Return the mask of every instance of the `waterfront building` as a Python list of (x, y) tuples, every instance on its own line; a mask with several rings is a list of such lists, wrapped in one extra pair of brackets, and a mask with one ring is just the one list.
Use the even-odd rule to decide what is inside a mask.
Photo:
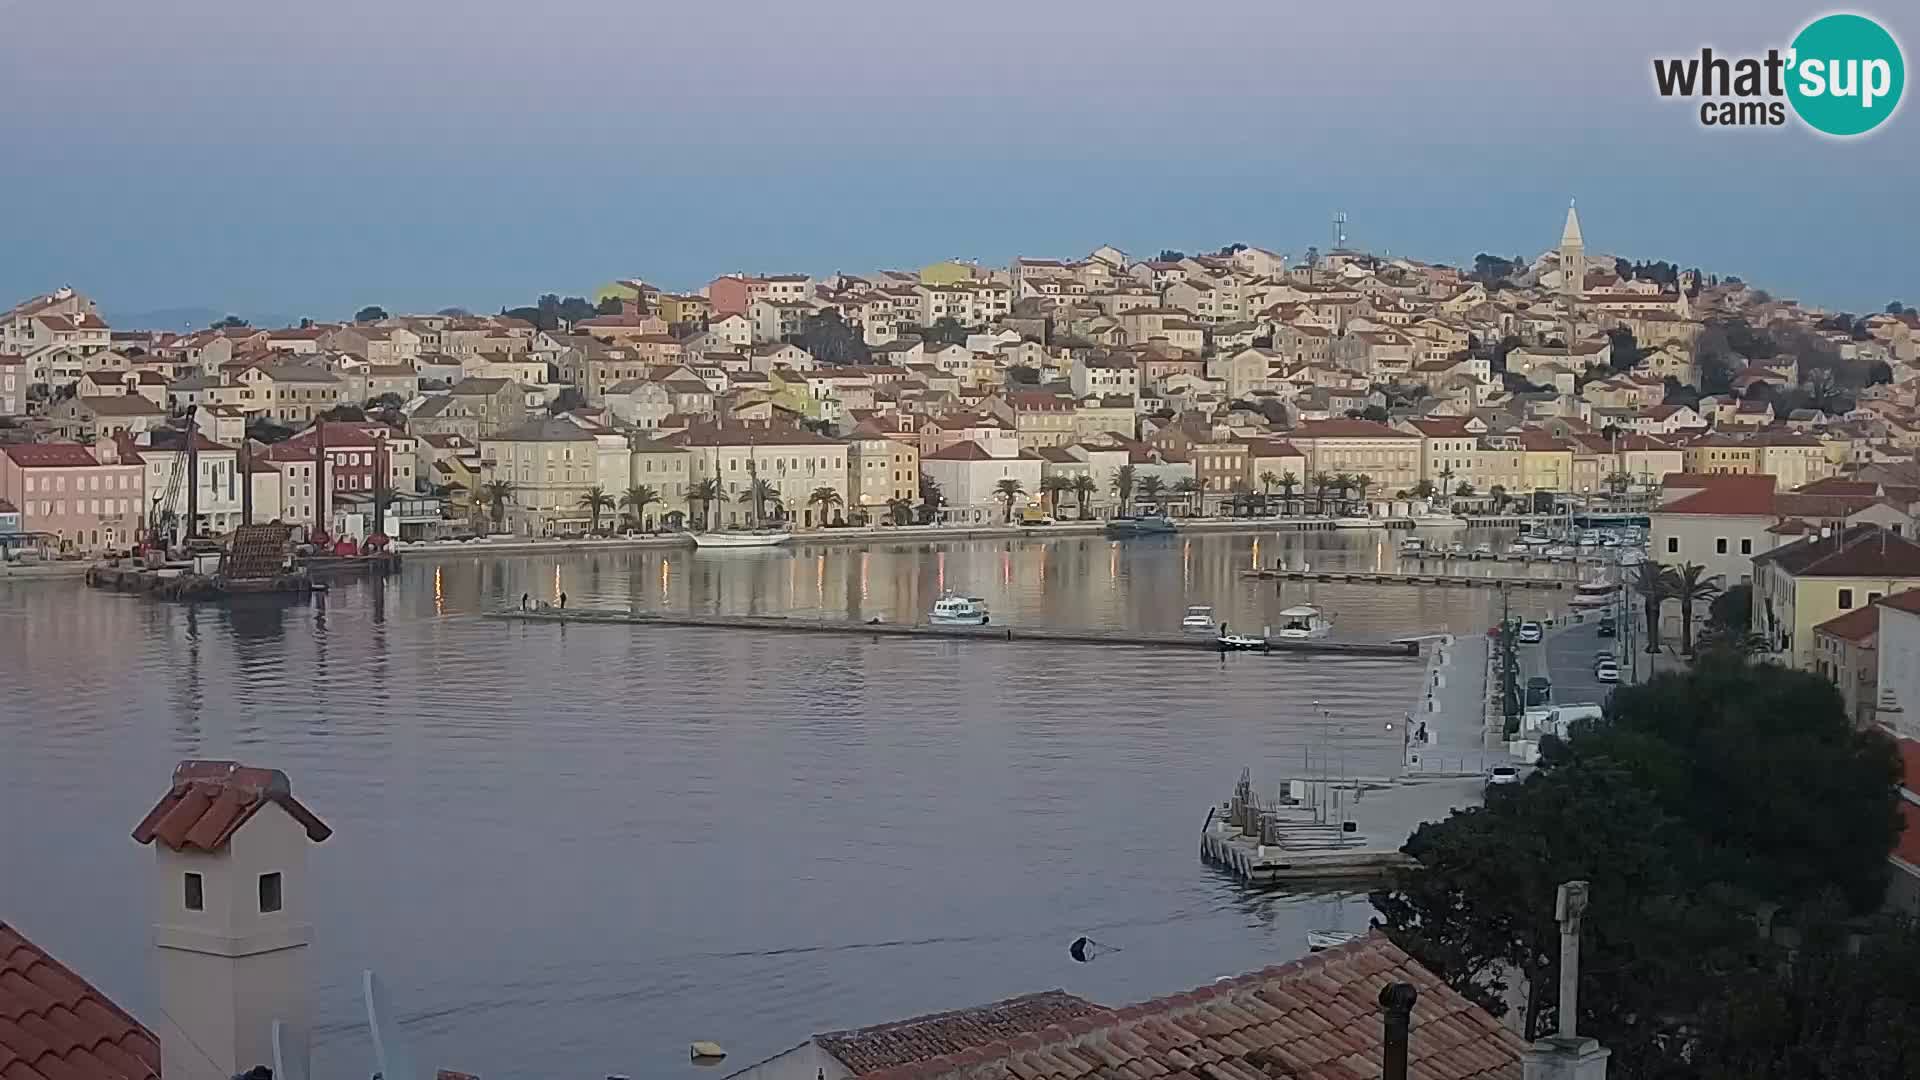
[(1014, 514), (1040, 500), (1043, 459), (1035, 452), (999, 440), (986, 444), (963, 440), (922, 457), (921, 471), (940, 488), (944, 499), (940, 520), (960, 524), (998, 524), (1007, 517), (1008, 503), (998, 492), (1003, 480), (1019, 484), (1019, 493), (1010, 504)]
[(94, 552), (131, 546), (137, 539), (146, 503), (143, 468), (139, 464), (102, 461), (90, 448), (74, 443), (44, 443), (0, 446), (0, 497), (19, 509), (21, 533), (36, 534), (39, 541), (64, 551)]
[[(591, 428), (567, 417), (546, 417), (488, 435), (480, 440), (482, 490), (497, 480), (510, 485), (511, 495), (503, 516), (510, 532), (523, 536), (579, 535), (588, 532), (595, 513), (581, 500), (596, 488), (616, 501), (632, 480), (627, 438), (607, 429)], [(603, 528), (617, 523), (617, 508), (602, 508), (598, 517)]]
[[(848, 487), (849, 445), (845, 442), (775, 420), (700, 422), (662, 440), (689, 452), (689, 482), (697, 489), (705, 480), (715, 480), (726, 502), (708, 508), (715, 525), (744, 526), (753, 522), (752, 482), (764, 481), (777, 504), (761, 507), (765, 519), (779, 515), (803, 527), (816, 527), (844, 517), (850, 503)], [(814, 499), (815, 493), (824, 488), (834, 491), (837, 498), (830, 506)]]
[(920, 452), (916, 437), (910, 432), (888, 432), (871, 420), (858, 423), (848, 435), (849, 485), (848, 508), (856, 508), (873, 521), (886, 520), (888, 503), (898, 498), (917, 504), (920, 473)]
[(1869, 606), (1888, 596), (1920, 586), (1920, 542), (1877, 524), (1830, 528), (1753, 558), (1752, 625), (1780, 660), (1800, 669), (1814, 670), (1817, 652), (1813, 627), (1859, 607)]

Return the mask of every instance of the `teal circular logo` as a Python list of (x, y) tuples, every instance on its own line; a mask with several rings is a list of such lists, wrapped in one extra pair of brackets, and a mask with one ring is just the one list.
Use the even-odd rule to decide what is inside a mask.
[(1793, 41), (1787, 95), (1797, 115), (1813, 129), (1832, 136), (1855, 136), (1873, 130), (1895, 112), (1904, 87), (1904, 62), (1899, 46), (1890, 33), (1873, 20), (1856, 14), (1833, 14), (1819, 18), (1802, 29)]

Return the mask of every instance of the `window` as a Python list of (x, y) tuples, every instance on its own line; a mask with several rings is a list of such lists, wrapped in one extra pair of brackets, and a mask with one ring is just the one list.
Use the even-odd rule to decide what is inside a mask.
[(1727, 554), (1729, 549), (1727, 538), (1716, 538), (1716, 554)]
[(204, 910), (203, 880), (201, 873), (189, 872), (184, 875), (184, 905), (187, 910), (194, 911)]
[(1876, 603), (1882, 599), (1882, 593), (1878, 592), (1869, 592), (1867, 595), (1867, 600), (1870, 605)]
[(278, 912), (282, 907), (282, 877), (278, 871), (259, 875), (259, 909), (261, 913)]
[(1679, 549), (1678, 537), (1669, 537), (1667, 540), (1667, 551), (1669, 554), (1678, 553)]
[(1853, 589), (1843, 588), (1838, 590), (1838, 607), (1842, 610), (1850, 610), (1853, 606)]

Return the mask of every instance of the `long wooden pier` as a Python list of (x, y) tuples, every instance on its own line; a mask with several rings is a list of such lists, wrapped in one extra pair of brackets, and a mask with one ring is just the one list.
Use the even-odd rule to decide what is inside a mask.
[(1509, 587), (1522, 589), (1563, 590), (1572, 583), (1564, 579), (1509, 576), (1432, 573), (1395, 573), (1372, 571), (1327, 571), (1268, 568), (1242, 571), (1242, 577), (1254, 579), (1320, 583), (1479, 587), (1490, 588)]
[[(816, 633), (878, 637), (926, 638), (983, 642), (1033, 642), (1093, 646), (1177, 649), (1187, 651), (1220, 651), (1216, 639), (1211, 635), (1000, 625), (975, 626), (890, 623), (772, 616), (706, 615), (634, 610), (549, 607), (523, 610), (513, 608), (486, 613), (488, 617), (527, 622), (643, 626), (769, 632)], [(1371, 642), (1322, 640), (1271, 640), (1265, 652), (1274, 654), (1305, 653), (1376, 657), (1417, 657), (1420, 643), (1412, 640)]]

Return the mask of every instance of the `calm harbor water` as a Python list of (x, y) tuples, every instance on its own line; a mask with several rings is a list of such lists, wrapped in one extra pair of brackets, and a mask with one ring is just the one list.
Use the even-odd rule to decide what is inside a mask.
[[(808, 547), (764, 553), (643, 551), (415, 560), (387, 581), (346, 583), (310, 603), (237, 609), (156, 604), (61, 583), (0, 585), (0, 913), (137, 1013), (154, 1007), (146, 964), (148, 853), (127, 837), (183, 756), (230, 757), (287, 770), (298, 795), (337, 830), (312, 852), (317, 1075), (367, 1075), (372, 1055), (357, 997), (358, 971), (371, 965), (387, 980), (421, 1063), (505, 1077), (683, 1074), (689, 1040), (718, 1040), (736, 1068), (822, 1031), (1059, 986), (1113, 1005), (1300, 955), (1309, 926), (1364, 927), (1365, 905), (1333, 897), (1250, 892), (1202, 868), (1195, 855), (1200, 821), (1245, 764), (1275, 783), (1329, 744), (1354, 773), (1389, 772), (1400, 743), (1384, 726), (1413, 704), (1422, 672), (1416, 661), (1274, 657), (509, 623), (479, 617), (522, 596), (644, 608), (918, 619), (944, 587), (987, 597), (997, 622), (1173, 630), (1188, 603), (1211, 603), (1228, 623), (1254, 628), (1307, 599), (1334, 613), (1338, 637), (1481, 631), (1495, 616), (1492, 591), (1256, 584), (1237, 576), (1255, 562), (1392, 568), (1394, 543), (1379, 534), (1264, 534), (1115, 542), (1094, 538)], [(1124, 950), (1075, 965), (1065, 947), (1083, 932)], [(1550, 594), (1514, 594), (1521, 611), (1545, 612)]]

